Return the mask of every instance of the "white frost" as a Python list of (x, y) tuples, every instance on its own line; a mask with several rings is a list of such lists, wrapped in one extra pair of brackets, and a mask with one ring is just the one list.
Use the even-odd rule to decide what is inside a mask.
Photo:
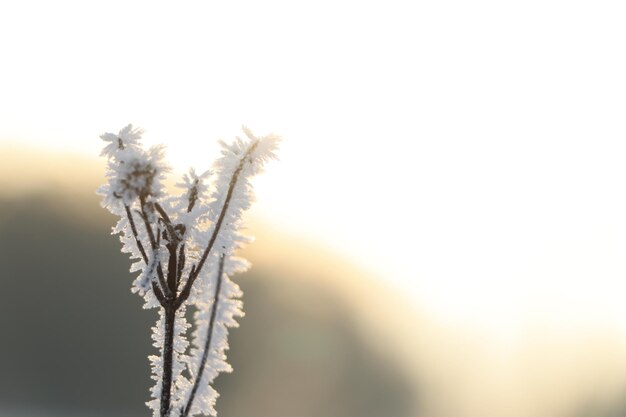
[[(176, 305), (173, 335), (169, 417), (190, 416), (201, 414), (217, 415), (214, 406), (218, 394), (211, 385), (219, 372), (230, 372), (231, 368), (226, 359), (228, 328), (237, 326), (236, 318), (243, 315), (240, 288), (229, 278), (232, 274), (246, 270), (249, 266), (247, 261), (233, 256), (234, 252), (251, 239), (240, 234), (242, 213), (249, 208), (254, 198), (249, 179), (262, 170), (265, 163), (276, 158), (279, 136), (256, 137), (244, 126), (245, 139), (237, 137), (232, 144), (222, 143), (222, 155), (213, 165), (213, 169), (199, 175), (192, 169), (177, 185), (183, 190), (179, 196), (168, 196), (162, 184), (169, 169), (163, 161), (164, 148), (159, 146), (144, 150), (141, 144), (142, 130), (128, 125), (117, 134), (105, 133), (101, 137), (105, 144), (102, 154), (108, 159), (107, 174), (108, 182), (98, 190), (104, 207), (120, 218), (112, 233), (119, 235), (123, 252), (128, 253), (133, 262), (130, 271), (138, 274), (131, 289), (144, 297), (146, 308), (159, 308), (159, 319), (153, 329), (152, 339), (160, 354), (149, 357), (155, 382), (148, 405), (156, 417), (160, 416), (164, 375), (165, 309)], [(191, 348), (185, 336), (190, 325), (186, 322), (185, 311), (191, 307), (195, 312)]]

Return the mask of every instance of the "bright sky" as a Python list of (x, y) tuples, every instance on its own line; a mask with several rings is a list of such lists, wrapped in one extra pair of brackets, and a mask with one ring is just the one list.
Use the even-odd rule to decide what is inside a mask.
[(626, 94), (626, 11), (622, 1), (336, 1), (310, 2), (281, 1), (161, 2), (7, 1), (0, 3), (0, 140), (92, 155), (100, 152), (99, 133), (118, 130), (130, 122), (145, 128), (147, 143), (167, 143), (174, 166), (206, 166), (216, 155), (215, 139), (234, 136), (242, 122), (259, 134), (275, 131), (285, 137), (280, 159), (258, 183), (258, 213), (284, 228), (323, 242), (388, 280), (419, 303), (445, 317), (495, 331), (505, 340), (522, 336), (525, 329), (537, 320), (550, 329), (566, 330), (602, 323), (626, 336)]

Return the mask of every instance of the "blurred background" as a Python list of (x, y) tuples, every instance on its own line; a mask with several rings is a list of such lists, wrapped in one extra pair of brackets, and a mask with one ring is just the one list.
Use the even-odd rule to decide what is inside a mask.
[[(150, 336), (156, 312), (142, 310), (142, 299), (129, 292), (129, 260), (119, 252), (119, 240), (109, 233), (115, 218), (99, 207), (93, 184), (87, 188), (53, 181), (39, 165), (36, 153), (27, 153), (16, 157), (36, 171), (42, 188), (11, 195), (4, 194), (0, 200), (0, 260), (4, 298), (0, 308), (1, 347), (0, 352), (0, 413), (4, 416), (128, 416), (149, 415), (144, 404), (151, 384), (147, 355), (153, 353)], [(367, 285), (362, 272), (321, 249), (261, 226), (253, 228), (260, 251), (252, 249), (246, 254), (256, 265), (252, 271), (236, 278), (245, 292), (245, 317), (241, 319), (241, 328), (232, 331), (230, 361), (238, 373), (218, 377), (220, 415), (297, 416), (337, 415), (351, 416), (409, 415), (414, 402), (412, 376), (391, 353), (368, 340), (367, 325), (352, 304), (385, 309), (386, 302), (368, 302), (365, 297), (373, 298), (373, 288), (364, 288), (357, 300), (354, 293), (341, 294), (331, 280), (339, 280), (347, 292), (351, 281), (360, 286)], [(103, 172), (86, 167), (78, 160), (64, 160), (40, 154), (58, 167), (67, 166), (66, 174), (84, 179)], [(376, 297), (388, 298), (381, 292)]]
[(352, 1), (179, 2), (109, 1), (105, 3), (24, 1), (0, 3), (0, 415), (9, 417), (68, 416), (147, 416), (150, 330), (155, 318), (130, 291), (129, 262), (110, 230), (115, 221), (100, 205), (94, 189), (104, 181), (99, 134), (117, 131), (130, 122), (146, 129), (145, 144), (166, 143), (174, 180), (191, 165), (202, 172), (218, 154), (217, 140), (234, 138), (243, 122), (259, 135), (275, 131), (284, 137), (279, 158), (254, 183), (258, 199), (248, 216), (249, 233), (258, 239), (242, 254), (254, 263), (251, 271), (236, 278), (244, 290), (245, 317), (231, 335), (229, 357), (235, 372), (218, 378), (219, 416), (458, 417), (626, 417), (626, 123), (625, 5), (618, 1)]

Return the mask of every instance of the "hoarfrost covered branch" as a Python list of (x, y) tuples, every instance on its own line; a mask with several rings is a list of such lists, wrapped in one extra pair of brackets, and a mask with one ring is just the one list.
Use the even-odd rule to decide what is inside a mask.
[[(153, 386), (148, 404), (155, 417), (185, 417), (199, 415), (217, 415), (214, 406), (218, 394), (210, 385), (219, 373), (232, 371), (226, 360), (228, 328), (237, 326), (236, 317), (243, 315), (240, 289), (229, 277), (235, 273), (246, 270), (249, 265), (244, 259), (233, 256), (234, 251), (250, 240), (239, 233), (242, 212), (250, 207), (253, 197), (249, 178), (262, 171), (265, 162), (276, 158), (275, 152), (280, 138), (274, 135), (257, 137), (244, 127), (245, 139), (237, 138), (231, 145), (221, 142), (222, 154), (211, 170), (199, 175), (192, 170), (177, 185), (183, 190), (179, 196), (168, 196), (162, 183), (169, 169), (163, 160), (164, 150), (162, 146), (155, 146), (145, 150), (140, 143), (143, 131), (128, 125), (117, 134), (107, 133), (101, 136), (106, 143), (101, 155), (108, 159), (107, 182), (98, 191), (103, 198), (102, 205), (120, 218), (112, 233), (120, 235), (123, 252), (129, 253), (132, 260), (131, 272), (139, 273), (132, 285), (132, 291), (144, 297), (144, 308), (159, 308), (159, 318), (153, 329), (153, 341), (160, 354), (151, 357)], [(186, 312), (190, 307), (195, 311), (191, 345), (185, 335), (191, 326), (186, 319)]]

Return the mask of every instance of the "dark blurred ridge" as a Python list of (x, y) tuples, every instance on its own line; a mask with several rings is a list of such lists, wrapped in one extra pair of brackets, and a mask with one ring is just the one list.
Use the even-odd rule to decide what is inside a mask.
[[(155, 313), (142, 310), (140, 298), (130, 293), (129, 260), (119, 252), (119, 241), (109, 233), (115, 219), (100, 208), (92, 189), (58, 190), (53, 193), (34, 192), (15, 197), (0, 197), (0, 260), (3, 301), (0, 305), (0, 370), (0, 414), (10, 417), (31, 415), (134, 416), (149, 415), (143, 403), (148, 399), (149, 373), (147, 355), (155, 353), (150, 343), (150, 330), (155, 318)], [(295, 417), (321, 416), (356, 417), (411, 417), (415, 398), (409, 377), (371, 349), (356, 328), (352, 311), (334, 295), (332, 290), (309, 280), (284, 277), (279, 264), (271, 268), (262, 265), (236, 278), (243, 288), (246, 314), (239, 329), (232, 330), (229, 358), (236, 372), (218, 378), (217, 387), (221, 395), (217, 407), (220, 416)]]

